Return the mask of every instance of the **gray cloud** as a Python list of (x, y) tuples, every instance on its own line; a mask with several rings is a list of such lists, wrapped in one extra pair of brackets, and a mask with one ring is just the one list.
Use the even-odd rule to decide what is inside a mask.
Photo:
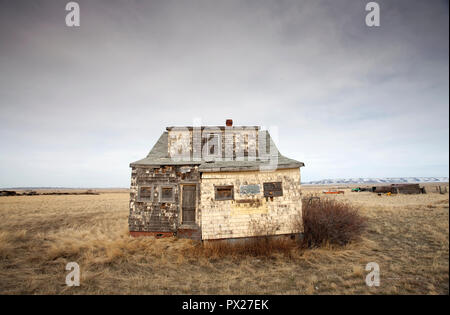
[(190, 125), (197, 116), (207, 125), (223, 125), (226, 118), (233, 118), (238, 125), (278, 126), (279, 132), (278, 146), (283, 154), (307, 163), (302, 176), (304, 180), (338, 177), (374, 176), (445, 176), (448, 172), (449, 149), (448, 88), (448, 1), (379, 1), (381, 9), (381, 28), (367, 28), (364, 23), (366, 1), (187, 1), (79, 1), (81, 9), (81, 28), (73, 29), (65, 26), (65, 1), (0, 1), (0, 131), (3, 140), (0, 152), (0, 186), (129, 186), (129, 162), (144, 157), (167, 125)]

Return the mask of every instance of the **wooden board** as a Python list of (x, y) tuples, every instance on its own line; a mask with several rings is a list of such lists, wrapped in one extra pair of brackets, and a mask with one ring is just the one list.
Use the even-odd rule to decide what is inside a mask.
[(185, 223), (194, 223), (195, 221), (195, 216), (196, 194), (196, 186), (192, 185), (183, 185), (182, 200), (182, 222)]

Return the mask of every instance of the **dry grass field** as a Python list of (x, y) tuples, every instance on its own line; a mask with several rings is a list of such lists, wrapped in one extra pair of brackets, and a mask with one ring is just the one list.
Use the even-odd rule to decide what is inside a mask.
[[(274, 254), (267, 257), (224, 257), (198, 255), (198, 243), (183, 239), (131, 238), (127, 234), (128, 192), (103, 192), (99, 195), (35, 196), (0, 197), (0, 294), (251, 294), (449, 294), (449, 196), (440, 194), (379, 196), (369, 192), (352, 193), (347, 187), (345, 194), (329, 197), (347, 200), (360, 207), (361, 213), (368, 218), (368, 226), (361, 241), (342, 247), (299, 250), (294, 248), (292, 255)], [(81, 266), (81, 284), (78, 288), (65, 286), (66, 263), (76, 261)], [(365, 283), (367, 262), (379, 263), (381, 280), (379, 287), (368, 287)], [(303, 194), (319, 192), (325, 187), (304, 187)]]

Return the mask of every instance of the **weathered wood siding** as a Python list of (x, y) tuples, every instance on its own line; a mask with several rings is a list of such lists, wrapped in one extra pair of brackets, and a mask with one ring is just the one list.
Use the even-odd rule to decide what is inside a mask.
[[(298, 225), (302, 212), (300, 182), (300, 168), (290, 169), (279, 170), (272, 172), (244, 171), (240, 172), (227, 172), (203, 173), (201, 183), (201, 195), (200, 206), (202, 210), (201, 214), (202, 230), (202, 240), (213, 239), (248, 237), (262, 234), (275, 235), (303, 232), (302, 227)], [(215, 200), (215, 185), (225, 186), (234, 185), (234, 200)], [(269, 182), (281, 182), (283, 195), (265, 198), (263, 184)]]
[[(144, 167), (133, 167), (131, 177), (130, 207), (129, 224), (129, 230), (139, 232), (139, 231), (146, 232), (152, 231), (159, 232), (176, 232), (181, 223), (180, 212), (180, 185), (184, 183), (193, 183), (198, 185), (200, 177), (197, 166), (163, 166), (158, 168)], [(143, 201), (139, 199), (139, 190), (140, 186), (151, 187), (153, 195), (152, 200)], [(161, 188), (166, 186), (173, 187), (173, 199), (169, 201), (161, 200)], [(154, 196), (155, 191), (159, 196)]]
[[(259, 129), (255, 127), (241, 128), (227, 128), (206, 127), (197, 129), (187, 128), (178, 128), (168, 131), (168, 156), (177, 159), (195, 159), (195, 157), (205, 159), (211, 158), (220, 159), (235, 159), (238, 157), (252, 156), (254, 157), (259, 156), (258, 140), (259, 134)], [(212, 156), (209, 151), (211, 145), (217, 145)], [(218, 136), (213, 140), (212, 135)]]

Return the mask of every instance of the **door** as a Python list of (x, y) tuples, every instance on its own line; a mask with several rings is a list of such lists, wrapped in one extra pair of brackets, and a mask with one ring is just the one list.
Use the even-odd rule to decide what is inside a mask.
[(196, 186), (194, 185), (183, 185), (182, 198), (182, 223), (195, 223), (195, 216), (196, 196)]

